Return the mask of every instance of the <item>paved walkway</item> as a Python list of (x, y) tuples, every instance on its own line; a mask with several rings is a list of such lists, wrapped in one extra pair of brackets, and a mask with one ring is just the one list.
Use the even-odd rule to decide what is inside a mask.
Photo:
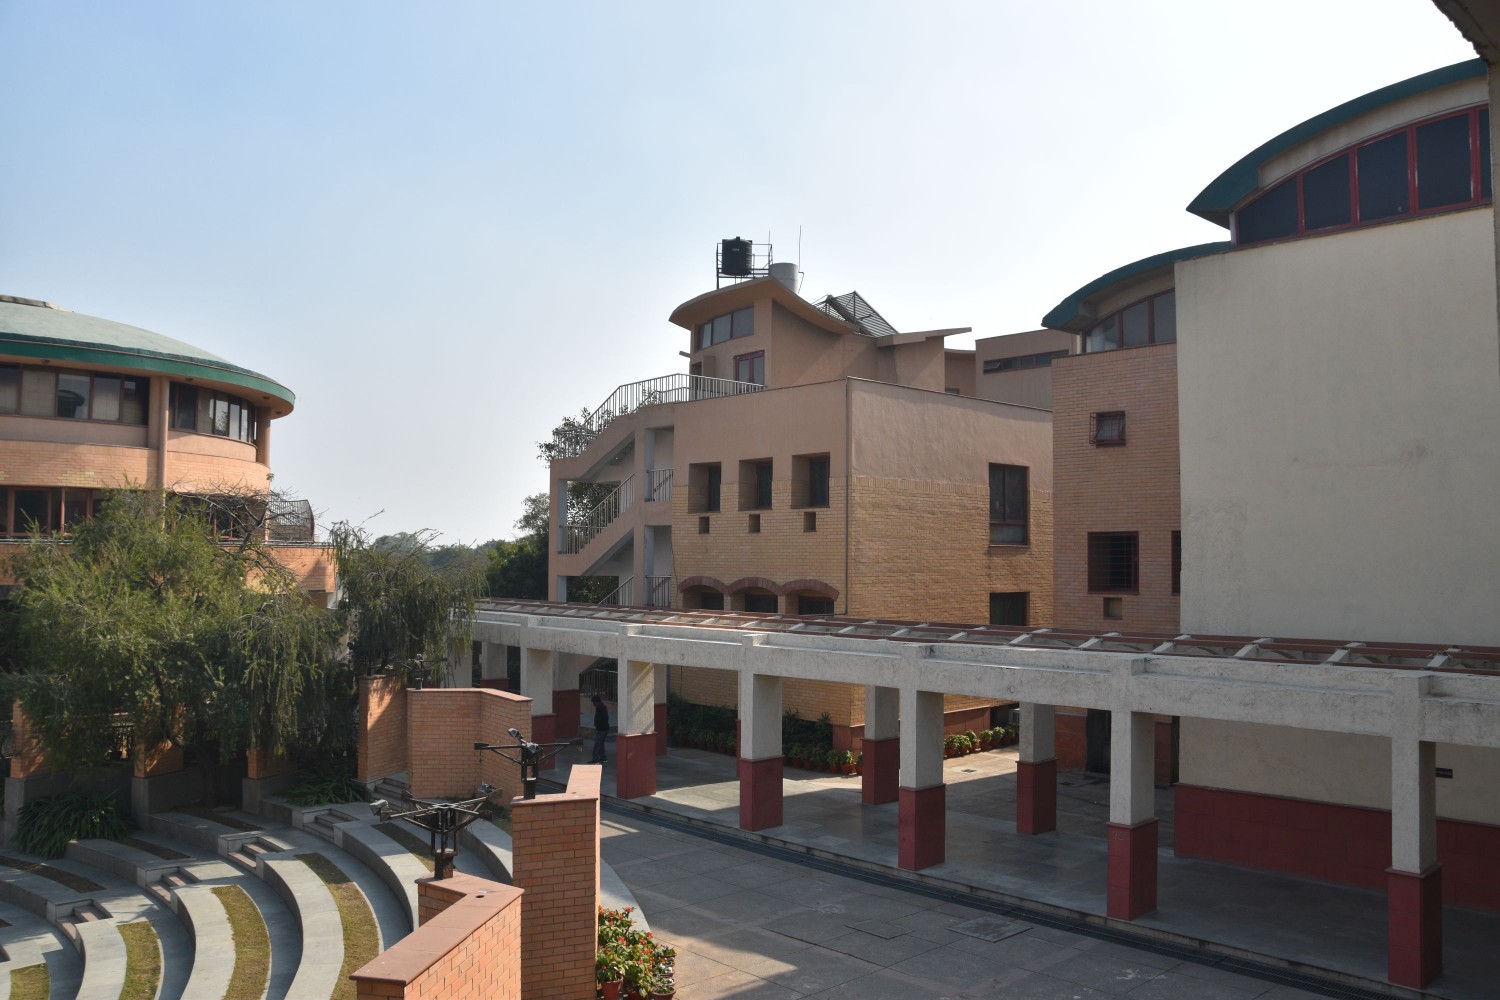
[[(1178, 857), (1171, 853), (1171, 793), (1158, 792), (1158, 814), (1162, 824), (1159, 909), (1132, 924), (1105, 920), (1107, 780), (1079, 775), (1060, 775), (1058, 832), (1039, 836), (1020, 836), (1014, 830), (1014, 749), (947, 760), (947, 862), (915, 874), (896, 867), (897, 806), (862, 806), (858, 778), (788, 770), (784, 786), (784, 825), (754, 834), (738, 833), (738, 790), (733, 757), (677, 748), (658, 761), (658, 795), (618, 805), (732, 833), (752, 843), (767, 843), (838, 859), (915, 885), (983, 892), (988, 900), (1025, 905), (1034, 912), (1117, 928), (1143, 942), (1210, 946), (1218, 952), (1309, 971), (1361, 987), (1409, 995), (1385, 986), (1385, 894)], [(1500, 976), (1500, 915), (1445, 906), (1445, 973), (1429, 989), (1429, 995), (1460, 1000), (1495, 997)], [(664, 892), (645, 884), (636, 892), (651, 923), (671, 936), (679, 930), (664, 914), (716, 898), (728, 881), (712, 866), (680, 887)], [(1033, 955), (1008, 967), (1073, 982), (1058, 968)], [(748, 937), (747, 957), (761, 946), (789, 948), (776, 930)], [(1155, 993), (1128, 988), (1132, 996), (1187, 996), (1239, 998), (1256, 992)], [(833, 984), (764, 996), (844, 996), (819, 992)], [(702, 996), (759, 997), (760, 992), (683, 993), (684, 1000)], [(848, 995), (925, 997), (926, 992), (848, 993)], [(893, 945), (875, 948), (864, 961), (896, 955)], [(1093, 995), (1006, 990), (1007, 996)], [(1091, 985), (1094, 989), (1120, 994), (1125, 981)], [(560, 757), (560, 776), (586, 753)], [(613, 797), (613, 762), (606, 768), (604, 793)], [(815, 893), (809, 898), (786, 897), (805, 906), (825, 901)], [(844, 921), (834, 921), (841, 937), (853, 933)], [(997, 949), (1042, 948), (1017, 941)], [(772, 923), (786, 915), (768, 910), (764, 920)], [(630, 885), (625, 859), (615, 867)], [(946, 983), (959, 996), (981, 996)], [(938, 940), (946, 948), (976, 944)], [(754, 917), (754, 908), (732, 912)]]

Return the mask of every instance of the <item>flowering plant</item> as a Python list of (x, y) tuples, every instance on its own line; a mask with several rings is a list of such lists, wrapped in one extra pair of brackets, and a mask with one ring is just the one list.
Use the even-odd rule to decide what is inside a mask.
[(673, 981), (676, 949), (661, 943), (649, 932), (642, 931), (634, 925), (631, 916), (634, 908), (611, 909), (600, 907), (598, 913), (598, 936), (596, 956), (596, 978), (600, 984), (623, 979), (628, 988), (641, 992), (651, 989), (668, 991)]

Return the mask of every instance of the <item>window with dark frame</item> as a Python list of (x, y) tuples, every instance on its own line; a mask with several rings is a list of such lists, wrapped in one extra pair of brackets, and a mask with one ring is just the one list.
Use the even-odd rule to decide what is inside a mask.
[(1136, 592), (1138, 588), (1138, 533), (1088, 533), (1088, 588), (1090, 592)]
[(718, 591), (704, 589), (698, 592), (699, 609), (724, 611), (724, 594)]
[(1061, 350), (1028, 355), (984, 360), (981, 371), (986, 374), (1039, 367), (1049, 367), (1055, 359), (1068, 356), (1068, 351)]
[(835, 614), (834, 601), (828, 597), (807, 595), (797, 595), (797, 616), (826, 616)]
[(721, 465), (715, 464), (708, 467), (706, 471), (706, 485), (705, 510), (712, 512), (721, 511), (722, 473)]
[(735, 381), (765, 386), (765, 373), (764, 352), (755, 352), (750, 354), (735, 356), (734, 361)]
[(144, 425), (147, 421), (147, 405), (148, 379), (117, 374), (96, 374), (12, 365), (0, 365), (0, 414), (13, 414), (64, 419)]
[(768, 460), (754, 463), (754, 507), (758, 509), (769, 509), (772, 505), (772, 469), (773, 463)]
[(257, 409), (243, 398), (195, 386), (172, 383), (169, 402), (173, 428), (235, 439), (248, 443), (255, 443), (258, 433)]
[(1181, 531), (1172, 531), (1171, 536), (1171, 590), (1173, 594), (1181, 594), (1182, 546)]
[(1124, 411), (1112, 411), (1091, 414), (1090, 427), (1090, 442), (1097, 446), (1122, 446), (1126, 443)]
[(1083, 352), (1091, 353), (1177, 342), (1175, 299), (1175, 290), (1168, 290), (1139, 300), (1103, 318), (1087, 330), (1083, 337)]
[(1029, 543), (1029, 512), (1028, 471), (1026, 467), (997, 464), (990, 464), (989, 470), (990, 514), (990, 537), (988, 542), (992, 545), (1007, 544), (1020, 545)]
[(1234, 213), (1235, 243), (1245, 245), (1330, 231), (1388, 219), (1484, 203), (1492, 198), (1489, 152), (1489, 109), (1483, 105), (1446, 113), (1362, 141), (1338, 151), (1298, 171), (1251, 200)]
[(992, 592), (989, 596), (989, 624), (993, 625), (1026, 627), (1029, 623), (1028, 618), (1029, 592)]
[(815, 507), (825, 507), (829, 506), (830, 462), (828, 456), (808, 459), (808, 506)]
[(697, 348), (701, 349), (730, 340), (749, 336), (754, 333), (754, 309), (752, 305), (717, 317), (698, 325)]
[(744, 597), (744, 611), (752, 613), (777, 613), (777, 597), (773, 594), (756, 594), (746, 593)]
[(35, 531), (47, 534), (59, 532), (69, 533), (80, 524), (94, 515), (104, 501), (102, 493), (86, 488), (44, 487), (0, 487), (0, 534), (25, 537)]

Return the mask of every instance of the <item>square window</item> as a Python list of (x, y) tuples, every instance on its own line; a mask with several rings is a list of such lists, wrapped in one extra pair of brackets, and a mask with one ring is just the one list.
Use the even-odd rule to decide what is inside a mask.
[(990, 503), (990, 544), (1029, 544), (1029, 518), (1028, 469), (1024, 467), (994, 464), (989, 465)]
[(1029, 594), (1025, 592), (997, 593), (992, 592), (989, 596), (989, 623), (993, 625), (1024, 627), (1028, 625), (1028, 616)]
[(734, 360), (735, 381), (765, 386), (765, 361), (764, 352), (756, 352), (752, 354), (736, 356)]
[(1138, 533), (1089, 533), (1088, 538), (1088, 586), (1090, 592), (1126, 591), (1135, 592), (1138, 588)]
[(1117, 446), (1126, 444), (1125, 429), (1125, 413), (1120, 411), (1092, 413), (1090, 427), (1090, 442), (1097, 446)]
[(1123, 598), (1119, 597), (1104, 597), (1103, 601), (1102, 616), (1107, 619), (1123, 619)]

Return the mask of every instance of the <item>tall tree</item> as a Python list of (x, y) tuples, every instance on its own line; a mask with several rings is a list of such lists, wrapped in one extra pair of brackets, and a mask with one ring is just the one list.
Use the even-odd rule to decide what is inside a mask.
[(56, 765), (78, 774), (101, 768), (112, 745), (111, 723), (122, 718), (133, 726), (140, 743), (196, 747), (206, 769), (240, 748), (288, 750), (305, 726), (318, 724), (329, 708), (321, 695), (340, 668), (335, 657), (339, 623), (304, 599), (294, 580), (253, 536), (227, 545), (209, 511), (182, 498), (151, 491), (114, 492), (93, 519), (75, 527), (71, 543), (37, 538), (12, 556), (12, 573), (20, 582), (9, 617), (14, 670), (7, 679), (8, 695), (19, 701)]

